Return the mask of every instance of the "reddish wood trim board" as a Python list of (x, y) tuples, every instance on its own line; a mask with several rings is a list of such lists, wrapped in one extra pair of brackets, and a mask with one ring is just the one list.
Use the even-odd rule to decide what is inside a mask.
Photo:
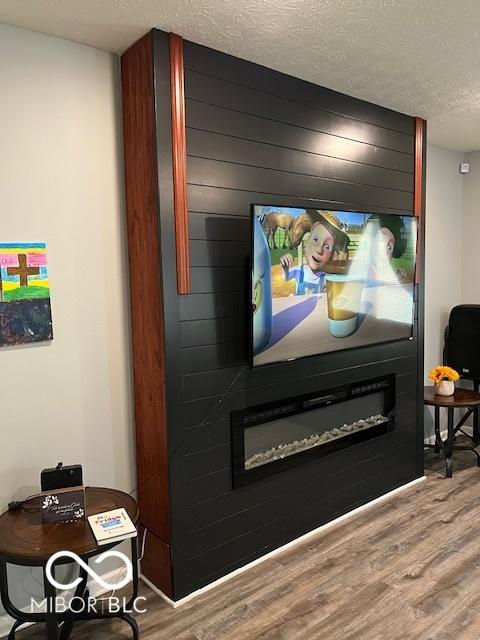
[(425, 121), (418, 117), (415, 120), (415, 172), (414, 195), (414, 212), (415, 216), (420, 217), (422, 214), (423, 186), (423, 157), (424, 139)]
[[(414, 185), (414, 215), (419, 218), (423, 217), (424, 189), (424, 173), (425, 169), (424, 162), (425, 136), (425, 122), (422, 118), (416, 117), (415, 120), (415, 162)], [(423, 238), (422, 233), (422, 225), (418, 226), (419, 239), (417, 243), (417, 264), (415, 276), (415, 283), (418, 284), (420, 280), (420, 271), (419, 266), (422, 255)]]
[[(146, 542), (146, 551), (141, 571), (167, 594), (172, 594), (170, 551), (171, 535), (165, 397), (164, 329), (159, 238), (159, 205), (154, 94), (153, 47), (152, 36), (150, 32), (130, 48), (121, 59), (124, 149), (126, 192), (127, 226), (129, 252), (135, 408), (138, 500), (140, 509), (140, 524), (149, 530)], [(156, 552), (160, 547), (162, 551), (160, 555)]]
[(177, 289), (179, 294), (187, 294), (191, 292), (190, 281), (190, 263), (188, 217), (187, 193), (186, 140), (185, 112), (183, 38), (170, 32), (169, 36), (170, 54), (171, 105), (172, 121), (172, 146), (174, 193), (174, 206), (176, 247)]

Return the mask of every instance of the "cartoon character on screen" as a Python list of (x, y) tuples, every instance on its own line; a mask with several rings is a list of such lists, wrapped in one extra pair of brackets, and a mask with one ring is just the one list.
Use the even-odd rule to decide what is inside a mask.
[(369, 281), (395, 282), (401, 280), (406, 275), (406, 271), (402, 268), (394, 272), (391, 263), (392, 258), (399, 258), (404, 254), (407, 244), (407, 230), (401, 217), (392, 215), (380, 214), (374, 214), (367, 219), (366, 226), (366, 236), (369, 240), (370, 252), (370, 262)]
[(272, 325), (272, 297), (271, 266), (269, 248), (265, 234), (264, 235), (259, 217), (254, 216), (254, 247), (252, 277), (252, 301), (253, 323), (253, 351), (254, 355), (264, 350), (268, 344), (271, 335)]
[(294, 259), (290, 253), (281, 257), (280, 262), (283, 268), (283, 274), (284, 280), (296, 280), (295, 295), (321, 294), (324, 288), (325, 275), (324, 270), (324, 265), (331, 260), (346, 260), (348, 256), (347, 248), (349, 239), (336, 215), (329, 211), (310, 211), (298, 216), (291, 228), (292, 247), (298, 246), (306, 233), (310, 233), (309, 237), (305, 244), (304, 251), (305, 262), (294, 267)]

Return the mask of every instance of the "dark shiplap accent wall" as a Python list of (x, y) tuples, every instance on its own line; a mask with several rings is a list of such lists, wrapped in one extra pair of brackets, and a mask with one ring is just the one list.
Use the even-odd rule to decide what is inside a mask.
[[(168, 207), (161, 211), (166, 333), (167, 395), (172, 503), (174, 586), (175, 600), (343, 513), (423, 474), (419, 450), (417, 381), (421, 364), (417, 356), (418, 339), (329, 354), (251, 371), (247, 364), (247, 294), (250, 203), (401, 213), (413, 213), (414, 163), (414, 119), (310, 84), (191, 43), (184, 42), (188, 184), (192, 295), (178, 296), (173, 288), (174, 256)], [(396, 373), (398, 430), (362, 444), (233, 491), (230, 455), (230, 412), (234, 409), (390, 373)], [(167, 59), (162, 32), (156, 32), (156, 79), (159, 92), (157, 108), (161, 108), (162, 67)], [(159, 149), (159, 167), (168, 163), (168, 149)], [(162, 124), (158, 115), (157, 137), (161, 146)]]

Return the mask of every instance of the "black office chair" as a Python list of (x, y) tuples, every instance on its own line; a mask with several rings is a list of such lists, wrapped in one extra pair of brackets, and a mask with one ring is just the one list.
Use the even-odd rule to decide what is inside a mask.
[[(480, 305), (465, 304), (456, 306), (451, 310), (448, 324), (445, 330), (445, 340), (443, 356), (444, 363), (458, 371), (462, 379), (472, 380), (473, 389), (478, 392), (480, 385)], [(477, 409), (473, 415), (473, 438), (476, 442), (480, 442), (479, 425), (479, 413)]]

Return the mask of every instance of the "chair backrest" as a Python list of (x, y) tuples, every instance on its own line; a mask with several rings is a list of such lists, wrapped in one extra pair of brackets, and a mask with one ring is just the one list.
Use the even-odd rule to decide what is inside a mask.
[(444, 363), (456, 369), (462, 377), (472, 379), (480, 379), (480, 305), (467, 304), (469, 305), (458, 305), (451, 310), (449, 319), (449, 323), (445, 330)]

